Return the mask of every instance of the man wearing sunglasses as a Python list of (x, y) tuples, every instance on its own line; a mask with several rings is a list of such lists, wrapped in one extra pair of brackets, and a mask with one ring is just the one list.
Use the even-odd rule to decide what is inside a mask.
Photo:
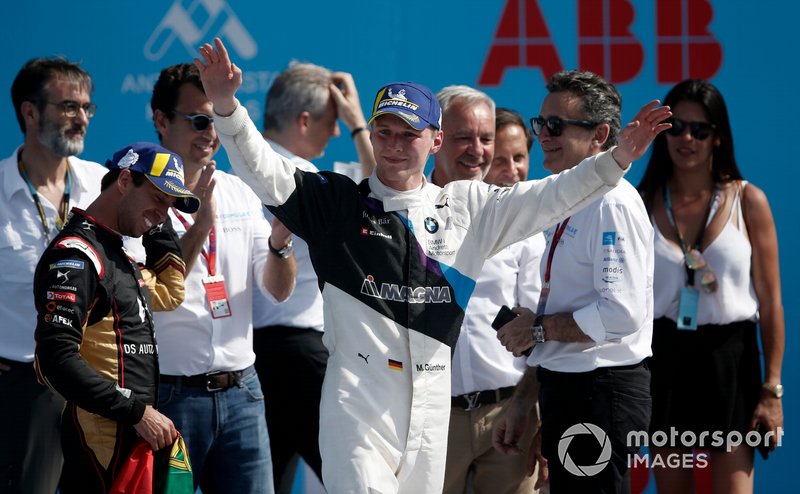
[[(543, 289), (536, 307), (514, 309), (520, 316), (498, 331), (497, 337), (515, 356), (533, 347), (527, 362), (529, 367), (504, 417), (495, 429), (495, 448), (510, 454), (530, 454), (530, 472), (535, 458), (540, 462), (539, 486), (548, 475), (552, 494), (580, 492), (626, 492), (630, 490), (629, 455), (636, 450), (627, 446), (629, 432), (648, 431), (651, 408), (649, 388), (650, 373), (642, 361), (650, 355), (653, 308), (653, 230), (641, 198), (634, 187), (623, 179), (615, 189), (545, 232), (547, 247), (541, 263)], [(553, 74), (539, 116), (530, 120), (544, 155), (544, 168), (555, 174), (570, 170), (583, 160), (618, 144), (621, 118), (621, 97), (612, 85), (593, 73), (572, 71)], [(534, 401), (524, 394), (534, 376), (538, 376), (541, 428), (530, 451), (522, 451), (517, 444)], [(589, 441), (571, 440), (572, 436), (595, 438)]]
[[(294, 481), (297, 462), (292, 459), (298, 454), (321, 480), (321, 460), (319, 450), (319, 405), (328, 352), (323, 343), (323, 305), (317, 277), (312, 266), (307, 243), (299, 238), (292, 238), (291, 243), (297, 263), (297, 280), (294, 292), (285, 302), (278, 305), (254, 290), (254, 348), (256, 355), (256, 366), (267, 403), (267, 417), (276, 493), (290, 492)], [(275, 78), (268, 92), (264, 112), (264, 136), (271, 147), (303, 171), (318, 172), (317, 168), (310, 160), (321, 157), (330, 139), (340, 136), (338, 119), (345, 123), (366, 177), (376, 166), (369, 135), (355, 83), (351, 75), (308, 63), (294, 63)], [(272, 213), (265, 211), (266, 218), (273, 219)], [(274, 244), (279, 249), (285, 249), (284, 244)], [(289, 368), (294, 369), (290, 374), (284, 371)]]
[(71, 207), (86, 208), (99, 195), (101, 179), (106, 172), (105, 166), (76, 158), (83, 151), (85, 134), (97, 108), (91, 100), (93, 84), (89, 74), (76, 64), (61, 58), (37, 58), (27, 62), (17, 74), (11, 88), (12, 101), (25, 142), (0, 163), (0, 223), (5, 226), (0, 232), (0, 257), (3, 263), (0, 278), (4, 299), (0, 307), (0, 394), (4, 398), (0, 413), (0, 490), (10, 493), (29, 492), (54, 492), (62, 470), (62, 459), (59, 424), (65, 400), (52, 390), (37, 383), (33, 368), (36, 315), (32, 295), (33, 275), (38, 259), (66, 221)]
[(169, 214), (181, 241), (186, 267), (186, 300), (173, 312), (156, 314), (155, 323), (159, 347), (160, 380), (158, 409), (172, 420), (185, 439), (193, 469), (194, 485), (206, 492), (273, 493), (272, 471), (265, 417), (265, 402), (254, 366), (255, 356), (252, 346), (252, 293), (255, 288), (275, 301), (286, 299), (294, 286), (295, 257), (271, 255), (269, 244), (280, 246), (287, 244), (290, 233), (283, 227), (271, 228), (263, 215), (261, 202), (239, 178), (215, 169), (214, 156), (219, 149), (219, 141), (213, 121), (211, 103), (204, 93), (196, 67), (191, 64), (180, 64), (163, 69), (154, 87), (151, 102), (154, 124), (162, 145), (181, 156), (184, 165), (185, 183), (203, 202), (195, 214), (186, 214), (171, 207)]

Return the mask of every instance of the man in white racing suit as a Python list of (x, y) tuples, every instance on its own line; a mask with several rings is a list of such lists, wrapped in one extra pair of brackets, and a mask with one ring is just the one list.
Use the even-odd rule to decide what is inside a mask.
[(580, 209), (613, 188), (633, 160), (641, 156), (656, 134), (670, 125), (659, 123), (671, 114), (655, 101), (643, 107), (614, 149), (591, 158), (564, 174), (502, 188), (475, 181), (454, 181), (442, 188), (425, 181), (423, 171), (427, 157), (437, 151), (442, 143), (441, 110), (430, 89), (415, 83), (392, 83), (379, 90), (373, 107), (371, 140), (377, 164), (376, 173), (359, 184), (332, 172), (305, 173), (270, 148), (234, 95), (242, 82), (242, 71), (232, 63), (220, 39), (200, 47), (203, 60), (195, 59), (207, 94), (214, 106), (215, 126), (234, 170), (287, 227), (307, 242), (323, 296), (326, 333), (323, 340), (330, 353), (321, 402), (320, 444), (325, 487), (332, 493), (434, 493), (442, 490), (450, 406), (450, 360), (469, 298), (484, 260), (508, 245), (528, 237)]

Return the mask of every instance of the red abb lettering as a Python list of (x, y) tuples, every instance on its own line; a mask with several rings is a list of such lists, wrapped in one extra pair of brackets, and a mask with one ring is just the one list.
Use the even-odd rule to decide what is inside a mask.
[(628, 0), (579, 0), (578, 8), (579, 16), (578, 26), (579, 56), (579, 65), (582, 69), (591, 71), (614, 83), (621, 83), (633, 79), (643, 67), (644, 53), (642, 46), (630, 31), (630, 25), (634, 22), (635, 12), (634, 8)]
[(499, 86), (506, 68), (521, 67), (541, 68), (545, 80), (553, 73), (562, 69), (562, 64), (550, 35), (549, 30), (536, 0), (509, 0), (506, 4), (494, 38), (479, 78), (478, 86)]
[(713, 8), (707, 0), (657, 0), (657, 82), (662, 83), (673, 83), (689, 78), (697, 78), (708, 79), (715, 75), (721, 66), (722, 58), (722, 46), (707, 29), (713, 17)]
[[(656, 31), (657, 79), (658, 83), (673, 83), (688, 78), (710, 79), (718, 72), (722, 62), (722, 46), (708, 29), (713, 17), (713, 9), (708, 0), (656, 0)], [(635, 19), (635, 9), (631, 0), (578, 0), (578, 65), (583, 69), (592, 71), (615, 83), (622, 83), (637, 77), (644, 63), (644, 49), (630, 29)], [(498, 86), (507, 68), (539, 68), (545, 81), (554, 72), (561, 70), (563, 66), (538, 2), (534, 0), (507, 0), (493, 40), (478, 79), (478, 86)]]

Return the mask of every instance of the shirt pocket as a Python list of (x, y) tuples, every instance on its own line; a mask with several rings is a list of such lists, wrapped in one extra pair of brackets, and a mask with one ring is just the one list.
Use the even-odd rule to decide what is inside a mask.
[(3, 266), (0, 270), (0, 280), (4, 282), (32, 284), (35, 269), (44, 247), (41, 232), (32, 229), (32, 225), (23, 222), (18, 228), (9, 223), (0, 228), (0, 262)]

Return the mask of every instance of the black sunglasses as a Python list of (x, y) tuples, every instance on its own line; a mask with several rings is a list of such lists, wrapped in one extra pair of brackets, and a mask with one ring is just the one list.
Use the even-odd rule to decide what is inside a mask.
[(553, 116), (545, 118), (541, 116), (531, 118), (530, 122), (534, 136), (539, 136), (544, 127), (546, 127), (550, 135), (556, 137), (560, 136), (562, 133), (565, 125), (572, 125), (588, 129), (593, 129), (600, 123), (585, 120), (563, 119), (559, 117)]
[(673, 126), (665, 131), (672, 136), (681, 136), (688, 127), (691, 136), (698, 140), (705, 140), (717, 126), (707, 122), (695, 121), (690, 122), (675, 118), (666, 119), (666, 123), (671, 123)]
[(197, 132), (202, 132), (208, 129), (213, 122), (213, 120), (210, 116), (203, 114), (198, 114), (190, 115), (174, 110), (173, 109), (172, 113), (190, 121), (192, 129)]

